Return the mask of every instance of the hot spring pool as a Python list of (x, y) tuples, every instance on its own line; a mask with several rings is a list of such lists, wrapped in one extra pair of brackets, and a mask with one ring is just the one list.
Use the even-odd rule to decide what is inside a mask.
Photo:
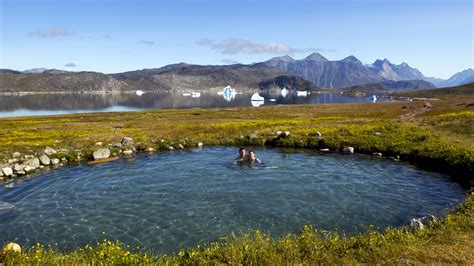
[(366, 229), (370, 224), (380, 228), (403, 225), (411, 218), (430, 214), (441, 216), (454, 204), (460, 203), (464, 198), (464, 189), (444, 175), (420, 170), (406, 163), (373, 158), (361, 155), (322, 154), (307, 150), (257, 149), (255, 154), (265, 162), (264, 167), (233, 166), (231, 162), (237, 155), (237, 148), (216, 147), (186, 151), (175, 151), (153, 154), (142, 154), (130, 159), (120, 159), (106, 164), (69, 166), (38, 174), (32, 179), (0, 187), (0, 201), (16, 206), (12, 211), (0, 212), (0, 242), (13, 241), (29, 246), (37, 242), (45, 244), (57, 244), (68, 249), (106, 239), (113, 240), (118, 239), (130, 245), (165, 252), (175, 251), (205, 242), (213, 241), (232, 232), (239, 234), (253, 228), (270, 232), (275, 236), (298, 231), (304, 224), (311, 224), (323, 229), (338, 229), (349, 234)]

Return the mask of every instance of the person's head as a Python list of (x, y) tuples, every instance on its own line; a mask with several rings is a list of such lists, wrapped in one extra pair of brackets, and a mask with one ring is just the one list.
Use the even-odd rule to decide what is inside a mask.
[(250, 150), (249, 151), (249, 155), (250, 159), (255, 159), (255, 154), (253, 149), (252, 149)]
[(241, 147), (239, 150), (239, 153), (240, 157), (244, 157), (246, 155), (246, 151), (245, 148)]

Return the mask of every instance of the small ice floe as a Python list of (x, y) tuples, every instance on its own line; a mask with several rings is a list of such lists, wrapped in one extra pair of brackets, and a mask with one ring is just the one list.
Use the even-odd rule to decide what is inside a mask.
[(377, 97), (376, 95), (372, 95), (371, 97), (368, 97), (368, 100), (374, 102), (376, 102), (378, 98)]
[(264, 97), (260, 96), (258, 92), (256, 93), (255, 93), (252, 95), (250, 100), (253, 101), (264, 101)]
[(0, 214), (2, 214), (12, 211), (15, 207), (16, 206), (10, 203), (0, 201)]
[(141, 90), (137, 90), (135, 93), (136, 95), (141, 96), (145, 93), (145, 92)]
[(201, 96), (201, 93), (197, 92), (192, 92), (191, 95), (192, 98), (197, 98)]
[(219, 95), (222, 95), (225, 100), (230, 102), (231, 100), (235, 99), (236, 91), (235, 89), (230, 86), (226, 86), (223, 90), (218, 92)]
[(268, 100), (271, 102), (275, 102), (276, 100), (277, 99), (272, 99), (274, 98)]
[(309, 95), (308, 91), (296, 91), (296, 96), (299, 97), (307, 97)]
[(182, 93), (183, 96), (187, 97), (191, 96), (191, 93)]
[(281, 95), (284, 97), (286, 97), (287, 96), (289, 92), (288, 89), (287, 90), (285, 86), (281, 91)]

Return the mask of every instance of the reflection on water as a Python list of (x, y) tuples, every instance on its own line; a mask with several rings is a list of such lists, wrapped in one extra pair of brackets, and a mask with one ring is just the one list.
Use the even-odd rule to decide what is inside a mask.
[[(0, 96), (0, 117), (25, 116), (48, 115), (88, 112), (132, 111), (152, 109), (172, 109), (195, 108), (218, 108), (252, 106), (250, 99), (253, 93), (241, 93), (229, 90), (221, 93), (202, 93), (198, 96), (190, 97), (181, 93), (146, 93), (142, 95), (138, 95), (134, 93), (126, 94), (47, 94), (12, 96)], [(273, 94), (267, 92), (259, 93), (265, 100), (256, 106), (263, 106), (279, 104), (316, 104), (339, 103), (370, 102), (370, 99), (364, 98), (350, 98), (334, 93), (313, 93), (309, 94), (304, 97), (295, 93), (290, 93), (284, 97), (281, 93)], [(376, 100), (379, 101), (385, 101), (384, 97)]]

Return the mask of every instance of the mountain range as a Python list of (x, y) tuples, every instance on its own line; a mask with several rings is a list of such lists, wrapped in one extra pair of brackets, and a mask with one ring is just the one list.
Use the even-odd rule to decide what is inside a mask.
[(148, 69), (112, 74), (106, 74), (95, 72), (71, 72), (59, 70), (47, 70), (40, 73), (25, 73), (9, 70), (0, 70), (0, 92), (93, 92), (134, 91), (138, 90), (149, 91), (217, 91), (229, 85), (242, 91), (246, 91), (258, 89), (269, 89), (286, 87), (289, 89), (318, 90), (318, 87), (302, 78), (288, 73), (285, 71), (262, 64), (244, 65), (240, 64), (221, 66), (206, 66), (181, 63), (154, 69)]
[(303, 59), (297, 61), (289, 56), (276, 57), (264, 62), (266, 64), (289, 72), (302, 77), (312, 82), (317, 86), (324, 88), (336, 88), (349, 87), (362, 84), (372, 84), (387, 81), (396, 81), (423, 80), (431, 83), (436, 86), (455, 86), (469, 83), (469, 78), (474, 78), (474, 71), (470, 69), (464, 71), (456, 74), (446, 81), (441, 79), (430, 77), (426, 77), (417, 69), (410, 66), (404, 62), (398, 65), (392, 63), (387, 59), (382, 60), (378, 59), (374, 63), (365, 65), (353, 55), (349, 56), (341, 60), (330, 61), (318, 53), (313, 53)]
[(247, 65), (240, 64), (228, 65), (194, 65), (182, 63), (169, 65), (159, 68), (147, 69), (111, 74), (107, 74), (95, 72), (75, 72), (53, 69), (38, 68), (24, 71), (19, 71), (7, 69), (0, 69), (0, 92), (46, 92), (131, 91), (139, 90), (150, 91), (190, 91), (215, 91), (229, 85), (243, 91), (260, 89), (264, 90), (281, 88), (296, 89), (300, 90), (339, 89), (379, 91), (428, 89), (437, 86), (449, 87), (474, 82), (474, 70), (468, 69), (454, 75), (449, 79), (445, 80), (424, 76), (418, 69), (410, 67), (407, 63), (398, 64), (392, 64), (388, 59), (378, 60), (371, 64), (364, 64), (354, 56), (349, 56), (341, 60), (331, 61), (318, 53), (313, 53), (303, 59), (297, 61), (289, 56), (276, 57), (264, 62)]

